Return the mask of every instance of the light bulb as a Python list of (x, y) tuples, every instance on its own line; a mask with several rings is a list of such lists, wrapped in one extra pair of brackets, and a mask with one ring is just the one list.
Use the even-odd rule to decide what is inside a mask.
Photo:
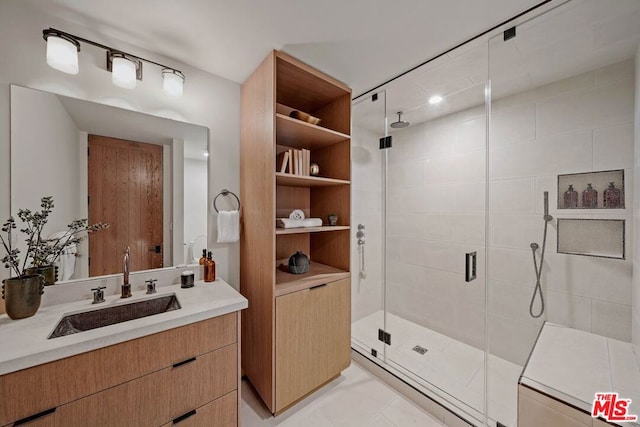
[(47, 47), (46, 56), (47, 64), (53, 68), (69, 74), (78, 74), (79, 70), (78, 59), (78, 47), (70, 41), (60, 37), (52, 35), (47, 35)]
[(136, 63), (125, 57), (112, 56), (112, 81), (114, 85), (124, 88), (129, 89), (135, 88), (137, 84), (136, 73)]
[(183, 87), (185, 79), (184, 75), (179, 71), (168, 68), (164, 68), (162, 71), (163, 81), (163, 88), (165, 92), (171, 96), (175, 96), (177, 97), (183, 95)]
[(430, 97), (428, 101), (431, 104), (436, 104), (440, 103), (443, 99), (442, 96), (437, 95), (433, 95), (435, 96)]

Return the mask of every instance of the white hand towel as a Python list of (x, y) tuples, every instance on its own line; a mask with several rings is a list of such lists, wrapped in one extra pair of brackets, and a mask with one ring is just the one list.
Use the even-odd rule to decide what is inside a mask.
[(290, 213), (289, 218), (292, 219), (297, 220), (301, 220), (305, 219), (305, 212), (300, 209), (296, 209)]
[(235, 210), (233, 211), (219, 211), (217, 218), (217, 228), (218, 232), (217, 243), (224, 243), (237, 242), (239, 239), (239, 211)]
[(284, 228), (286, 229), (291, 228), (314, 227), (318, 227), (322, 226), (322, 219), (320, 218), (293, 219), (287, 218), (278, 218), (276, 221), (276, 226), (279, 228)]

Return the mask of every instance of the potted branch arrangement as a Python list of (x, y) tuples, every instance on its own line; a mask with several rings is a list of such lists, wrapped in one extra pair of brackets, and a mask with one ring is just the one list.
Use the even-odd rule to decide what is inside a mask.
[(13, 277), (3, 280), (2, 296), (5, 300), (7, 315), (13, 319), (18, 319), (33, 316), (39, 308), (45, 285), (51, 285), (55, 283), (55, 269), (54, 264), (66, 248), (72, 244), (76, 244), (82, 240), (80, 233), (85, 232), (89, 233), (108, 228), (109, 224), (99, 223), (87, 226), (88, 219), (74, 220), (68, 227), (68, 231), (58, 238), (48, 239), (42, 237), (44, 227), (54, 206), (52, 196), (46, 196), (41, 199), (41, 211), (33, 212), (27, 209), (19, 209), (18, 218), (26, 225), (18, 231), (28, 236), (25, 240), (27, 247), (24, 259), (20, 259), (20, 249), (14, 247), (14, 236), (17, 225), (14, 218), (10, 217), (2, 226), (0, 238), (5, 254), (1, 261), (4, 263), (5, 268), (9, 268)]

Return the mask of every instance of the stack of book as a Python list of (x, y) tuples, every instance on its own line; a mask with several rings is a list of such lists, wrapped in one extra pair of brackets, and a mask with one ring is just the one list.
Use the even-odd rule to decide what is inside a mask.
[(281, 173), (285, 173), (295, 175), (310, 176), (310, 151), (305, 149), (290, 149), (281, 153), (277, 157), (276, 166), (278, 171)]

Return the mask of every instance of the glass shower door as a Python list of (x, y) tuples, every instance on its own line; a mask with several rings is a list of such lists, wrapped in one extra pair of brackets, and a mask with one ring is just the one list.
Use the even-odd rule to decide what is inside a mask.
[(420, 73), (387, 88), (387, 111), (392, 147), (387, 149), (386, 224), (385, 332), (390, 335), (390, 343), (386, 347), (386, 363), (421, 385), (433, 396), (471, 421), (482, 423), (484, 408), (485, 292), (485, 233), (486, 133), (485, 85), (487, 54), (485, 45), (427, 67)]
[[(634, 122), (634, 91), (637, 101), (638, 49), (640, 38), (640, 3), (636, 0), (586, 0), (550, 3), (549, 10), (513, 23), (513, 29), (489, 40), (489, 68), (491, 84), (491, 122), (489, 144), (489, 211), (488, 330), (489, 348), (487, 385), (489, 418), (510, 426), (515, 425), (518, 379), (537, 340), (544, 322), (561, 325), (564, 331), (579, 330), (622, 341), (631, 340), (633, 265), (631, 256), (634, 219), (633, 205), (605, 205), (604, 195), (610, 185), (624, 190), (623, 197), (631, 198), (638, 193), (634, 187)], [(570, 376), (557, 375), (544, 385), (551, 390), (571, 390), (577, 407), (589, 412), (595, 390), (585, 390), (581, 381), (567, 380)], [(597, 204), (589, 204), (581, 195), (591, 187), (598, 192)], [(613, 233), (607, 225), (624, 223), (623, 233)], [(580, 360), (564, 360), (574, 368)], [(562, 229), (572, 230), (569, 225), (580, 226), (567, 235)], [(611, 246), (626, 257), (611, 252)]]
[(352, 251), (351, 255), (352, 275), (352, 347), (362, 354), (384, 361), (385, 345), (380, 339), (380, 331), (384, 331), (384, 238), (383, 185), (385, 169), (382, 150), (378, 147), (386, 132), (385, 113), (386, 92), (382, 91), (371, 95), (354, 103), (352, 110), (351, 157), (352, 161), (352, 220)]

